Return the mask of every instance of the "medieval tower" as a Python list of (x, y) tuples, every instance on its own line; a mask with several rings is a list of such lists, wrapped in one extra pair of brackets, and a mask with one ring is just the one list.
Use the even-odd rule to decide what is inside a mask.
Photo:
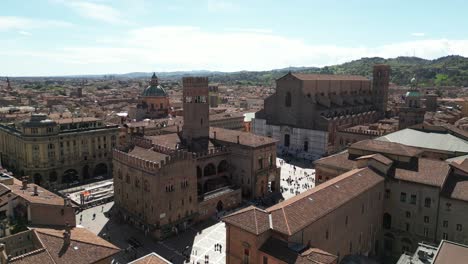
[(389, 84), (390, 68), (388, 65), (378, 64), (373, 66), (373, 81), (372, 85), (373, 93), (373, 102), (376, 110), (384, 115), (387, 110), (387, 106), (388, 94)]
[(182, 134), (183, 142), (189, 149), (191, 151), (196, 152), (205, 151), (208, 149), (209, 135), (209, 106), (208, 97), (209, 93), (208, 82), (208, 77), (183, 77), (183, 113), (184, 121)]

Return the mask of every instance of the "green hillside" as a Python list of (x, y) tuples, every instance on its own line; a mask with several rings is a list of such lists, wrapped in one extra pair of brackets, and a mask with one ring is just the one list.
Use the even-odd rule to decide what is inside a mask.
[(367, 76), (371, 77), (372, 65), (382, 63), (390, 65), (392, 70), (391, 77), (391, 82), (400, 85), (408, 85), (410, 79), (414, 76), (418, 81), (420, 86), (463, 86), (468, 87), (468, 58), (457, 56), (448, 56), (433, 60), (427, 60), (415, 57), (399, 57), (390, 59), (386, 59), (377, 57), (371, 58), (364, 58), (339, 65), (328, 66), (321, 68), (312, 67), (290, 68), (269, 71), (257, 72), (248, 72), (248, 71), (229, 73), (213, 72), (214, 73), (207, 72), (206, 76), (210, 77), (210, 81), (229, 84), (235, 84), (270, 85), (274, 83), (274, 80), (284, 75), (289, 71), (293, 72), (314, 73), (343, 74), (349, 74)]

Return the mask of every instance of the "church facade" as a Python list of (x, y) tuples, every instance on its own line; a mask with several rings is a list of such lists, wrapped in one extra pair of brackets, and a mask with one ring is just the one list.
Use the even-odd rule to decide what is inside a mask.
[(154, 119), (163, 118), (168, 116), (170, 107), (169, 102), (169, 98), (165, 90), (159, 83), (157, 76), (153, 72), (153, 74), (148, 87), (144, 89), (139, 99), (139, 103), (134, 107), (130, 108), (129, 114), (130, 118), (140, 121), (144, 119)]
[(265, 100), (263, 109), (257, 112), (252, 124), (252, 130), (255, 134), (274, 138), (279, 141), (277, 145), (279, 154), (292, 154), (298, 157), (313, 160), (334, 152), (334, 145), (337, 129), (373, 122), (384, 116), (387, 108), (387, 103), (390, 68), (386, 65), (375, 65), (373, 69), (373, 76), (372, 80), (362, 76), (346, 75), (304, 74), (289, 73), (276, 81), (276, 92)]

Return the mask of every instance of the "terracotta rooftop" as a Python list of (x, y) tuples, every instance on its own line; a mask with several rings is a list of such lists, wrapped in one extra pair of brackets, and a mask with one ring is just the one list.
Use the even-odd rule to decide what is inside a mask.
[(325, 264), (336, 263), (338, 258), (338, 257), (330, 253), (317, 248), (311, 248), (300, 254), (299, 259), (294, 263), (299, 264)]
[(209, 120), (211, 121), (218, 120), (229, 119), (240, 118), (244, 118), (244, 113), (240, 112), (232, 112), (230, 113), (224, 113), (209, 115)]
[(358, 158), (356, 158), (356, 160), (367, 159), (373, 159), (385, 165), (389, 165), (393, 163), (394, 162), (390, 159), (382, 155), (377, 153), (378, 154), (373, 154), (362, 156)]
[(75, 228), (71, 229), (71, 239), (69, 245), (64, 244), (64, 240), (63, 236), (64, 230), (36, 228), (25, 232), (31, 232), (32, 235), (37, 238), (40, 243), (39, 247), (25, 254), (12, 258), (9, 263), (28, 264), (32, 263), (49, 264), (84, 264), (95, 263), (112, 256), (119, 252), (119, 248), (92, 233), (84, 228)]
[(249, 207), (242, 209), (227, 216), (223, 218), (224, 222), (231, 224), (249, 232), (257, 235), (262, 233), (270, 229), (269, 214), (265, 211), (261, 209), (254, 206), (249, 206)]
[(128, 154), (144, 159), (149, 161), (153, 161), (158, 163), (163, 160), (168, 156), (162, 153), (154, 151), (151, 149), (147, 149), (136, 146), (131, 150), (130, 150)]
[(367, 167), (362, 169), (354, 169), (330, 180), (318, 186), (278, 204), (277, 204), (265, 210), (272, 214), (273, 230), (289, 235), (294, 234), (347, 202), (376, 185), (385, 180), (380, 176)]
[(276, 143), (278, 141), (270, 137), (259, 136), (252, 133), (234, 130), (225, 129), (221, 128), (210, 127), (210, 138), (214, 140), (214, 132), (216, 132), (216, 141), (222, 141), (237, 144), (237, 139), (239, 136), (239, 144), (245, 146), (253, 147), (257, 147)]
[[(22, 190), (22, 182), (14, 178), (14, 184), (10, 185), (0, 184), (0, 185), (9, 189), (16, 195), (21, 197), (31, 203), (41, 204), (58, 205), (64, 205), (64, 199), (61, 197), (37, 185), (32, 183), (28, 183), (27, 189)], [(34, 195), (34, 186), (37, 186), (38, 195)]]
[(296, 73), (292, 73), (291, 75), (303, 81), (327, 80), (341, 80), (362, 81), (369, 81), (369, 79), (365, 77), (357, 75), (348, 75), (320, 74), (308, 74)]
[(259, 234), (271, 229), (287, 235), (292, 235), (329, 213), (370, 188), (383, 181), (383, 178), (367, 167), (362, 169), (354, 169), (330, 180), (318, 186), (298, 195), (264, 210), (251, 206), (225, 217), (224, 222), (241, 228), (255, 234)]
[(448, 264), (446, 263), (455, 264), (466, 264), (468, 259), (468, 246), (456, 243), (450, 241), (442, 240), (438, 250), (433, 260), (433, 264)]
[(349, 154), (347, 151), (343, 152), (326, 157), (320, 159), (315, 161), (314, 164), (317, 165), (323, 165), (328, 167), (339, 168), (345, 170), (351, 170), (356, 167), (356, 163), (354, 160), (350, 160), (349, 158)]
[(406, 169), (396, 168), (395, 171), (395, 179), (418, 183), (437, 187), (442, 188), (443, 185), (450, 171), (450, 167), (448, 163), (444, 161), (435, 160), (424, 158), (418, 158), (418, 165), (416, 171)]
[(350, 146), (350, 149), (354, 149), (372, 152), (379, 153), (384, 153), (402, 156), (413, 157), (417, 156), (423, 152), (423, 151), (417, 148), (408, 146), (402, 144), (385, 141), (381, 141), (369, 139), (361, 141), (355, 143)]
[(153, 252), (138, 259), (128, 263), (131, 264), (170, 264), (172, 263), (168, 261), (162, 257), (157, 254)]
[(310, 248), (302, 252), (298, 252), (288, 247), (288, 242), (275, 238), (271, 237), (260, 247), (260, 251), (261, 251), (275, 258), (287, 263), (296, 264), (326, 264), (335, 263), (338, 257), (325, 251), (316, 248)]
[(176, 147), (181, 141), (178, 134), (174, 133), (172, 133), (170, 134), (161, 135), (155, 136), (145, 136), (145, 138), (150, 139), (152, 142), (154, 144), (166, 147), (172, 149), (176, 149)]

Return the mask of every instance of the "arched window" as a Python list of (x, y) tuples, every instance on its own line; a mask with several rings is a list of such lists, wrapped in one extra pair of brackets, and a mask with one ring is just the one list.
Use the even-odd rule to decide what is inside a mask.
[(216, 168), (214, 164), (210, 163), (204, 167), (204, 172), (203, 176), (208, 176), (215, 175), (216, 173)]
[(285, 101), (285, 105), (286, 107), (290, 107), (291, 105), (292, 98), (291, 97), (291, 93), (289, 92), (286, 93)]

